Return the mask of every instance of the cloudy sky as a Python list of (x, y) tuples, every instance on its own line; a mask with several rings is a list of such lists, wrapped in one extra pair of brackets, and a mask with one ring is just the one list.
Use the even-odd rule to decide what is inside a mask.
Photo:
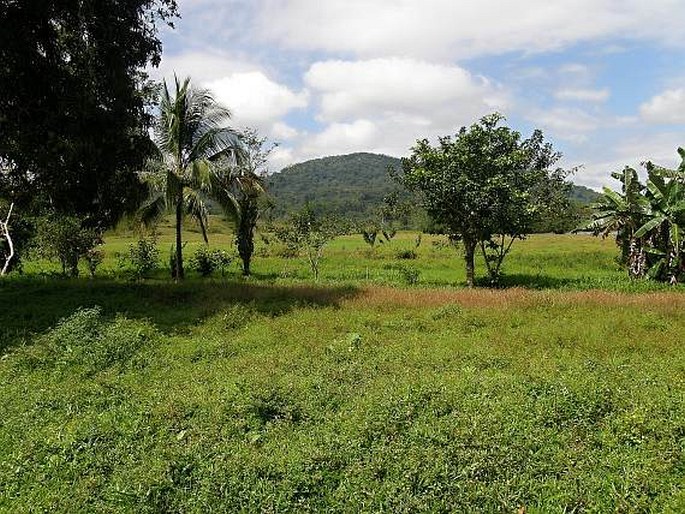
[(610, 183), (609, 172), (648, 159), (670, 166), (676, 163), (676, 146), (685, 145), (685, 0), (303, 0), (180, 0), (181, 19), (174, 30), (163, 30), (164, 56), (156, 77), (187, 76), (214, 91), (216, 98), (232, 109), (236, 126), (253, 126), (279, 144), (271, 163), (272, 171), (309, 158), (368, 150), (397, 156), (407, 155), (416, 139), (450, 134), (488, 113), (498, 111), (507, 116), (507, 123), (527, 135), (538, 126), (564, 155), (565, 166), (582, 165), (573, 181), (596, 188)]

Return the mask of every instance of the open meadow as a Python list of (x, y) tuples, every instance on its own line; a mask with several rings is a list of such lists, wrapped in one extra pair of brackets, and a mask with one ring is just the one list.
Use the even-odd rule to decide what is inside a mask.
[[(286, 258), (276, 242), (258, 238), (252, 278), (242, 279), (236, 262), (224, 274), (203, 279), (191, 271), (186, 281), (175, 285), (164, 268), (142, 281), (127, 277), (121, 260), (134, 236), (124, 231), (106, 235), (105, 258), (95, 278), (58, 279), (55, 263), (25, 262), (25, 274), (0, 281), (0, 512), (527, 512), (685, 512), (685, 290), (645, 281), (631, 282), (616, 261), (616, 243), (583, 235), (536, 235), (516, 244), (505, 265), (505, 289), (465, 289), (462, 254), (440, 237), (403, 233), (372, 251), (358, 235), (338, 238), (326, 249), (320, 282), (314, 283), (303, 258)], [(210, 235), (211, 247), (230, 249), (233, 238), (228, 227), (216, 221)], [(172, 233), (163, 225), (158, 244), (166, 266)], [(186, 231), (188, 261), (201, 243), (200, 234)]]

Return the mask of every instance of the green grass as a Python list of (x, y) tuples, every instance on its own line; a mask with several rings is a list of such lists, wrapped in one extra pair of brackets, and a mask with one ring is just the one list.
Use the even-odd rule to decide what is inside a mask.
[[(615, 261), (619, 251), (613, 240), (597, 238), (586, 234), (566, 235), (540, 234), (515, 243), (505, 262), (503, 285), (507, 287), (518, 286), (535, 289), (585, 290), (596, 288), (615, 291), (638, 292), (669, 290), (668, 286), (649, 281), (629, 281), (624, 269)], [(408, 285), (400, 267), (411, 267), (418, 271), (418, 287), (462, 287), (465, 281), (463, 258), (460, 247), (449, 246), (444, 236), (423, 235), (420, 247), (415, 247), (417, 233), (400, 232), (390, 243), (378, 244), (374, 250), (365, 244), (360, 235), (342, 236), (331, 242), (326, 249), (321, 272), (321, 282), (328, 284), (343, 283), (390, 285)], [(312, 275), (306, 261), (303, 257), (284, 258), (282, 245), (267, 233), (264, 238), (258, 234), (252, 268), (256, 280), (277, 283), (310, 282)], [(99, 269), (99, 274), (115, 279), (122, 279), (119, 255), (127, 255), (129, 246), (137, 237), (129, 231), (123, 229), (105, 235), (105, 261)], [(165, 280), (169, 275), (169, 255), (174, 240), (172, 220), (168, 219), (160, 225), (158, 245), (161, 253), (160, 269), (154, 278)], [(234, 240), (230, 225), (213, 215), (210, 225), (210, 247), (233, 250)], [(193, 254), (203, 243), (198, 227), (188, 222), (184, 232), (186, 268)], [(59, 270), (55, 262), (29, 261), (24, 265), (27, 275), (54, 276)], [(238, 278), (240, 274), (239, 261), (236, 254), (230, 273), (231, 278)], [(416, 252), (418, 258), (410, 260), (402, 259), (397, 256), (407, 249)], [(477, 271), (484, 280), (485, 266), (479, 254), (477, 260)], [(191, 267), (189, 276), (195, 276)], [(83, 267), (82, 274), (88, 274)]]
[[(413, 234), (402, 234), (371, 256), (358, 236), (338, 239), (330, 247), (321, 284), (311, 284), (301, 259), (280, 260), (262, 248), (254, 264), (256, 278), (242, 281), (236, 270), (228, 277), (173, 284), (162, 276), (136, 283), (117, 275), (113, 252), (125, 250), (131, 238), (124, 233), (108, 237), (103, 277), (63, 280), (38, 273), (50, 270), (48, 263), (27, 263), (29, 275), (0, 282), (0, 512), (509, 512), (525, 506), (527, 513), (568, 512), (685, 512), (685, 316), (683, 292), (645, 283), (631, 284), (614, 262), (614, 243), (581, 236), (536, 236), (516, 246), (506, 269), (508, 283), (528, 286), (492, 291), (463, 289), (461, 263), (455, 249), (434, 246), (425, 235), (416, 260), (396, 260), (396, 249), (413, 247)], [(421, 271), (418, 287), (403, 287), (397, 264), (412, 265)], [(229, 245), (230, 233), (219, 233), (214, 241)]]

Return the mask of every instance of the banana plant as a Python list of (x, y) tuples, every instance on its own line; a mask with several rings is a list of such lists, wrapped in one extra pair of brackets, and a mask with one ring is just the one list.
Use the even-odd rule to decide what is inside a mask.
[(640, 183), (636, 170), (627, 166), (620, 172), (612, 173), (613, 177), (621, 182), (621, 193), (604, 186), (602, 195), (593, 206), (594, 210), (593, 220), (580, 229), (592, 231), (596, 235), (606, 237), (612, 233), (616, 233), (616, 242), (622, 249), (622, 262), (628, 265), (629, 275), (633, 278), (643, 277), (646, 271), (646, 260), (644, 240), (636, 232), (643, 223), (645, 213), (649, 212), (649, 202), (643, 194), (645, 186)]
[[(682, 162), (678, 170), (669, 170), (647, 163), (648, 174), (645, 196), (649, 203), (649, 209), (646, 213), (644, 223), (636, 231), (635, 236), (639, 238), (648, 238), (650, 245), (649, 253), (652, 257), (649, 271), (649, 275), (655, 278), (665, 280), (672, 284), (677, 284), (685, 273), (685, 167)], [(679, 152), (685, 164), (685, 153), (679, 148)]]

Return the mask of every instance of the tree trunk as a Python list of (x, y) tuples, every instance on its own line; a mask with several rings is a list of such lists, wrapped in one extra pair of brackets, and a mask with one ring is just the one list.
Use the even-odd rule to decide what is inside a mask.
[(182, 232), (183, 210), (182, 200), (177, 202), (176, 211), (176, 235), (175, 258), (175, 270), (173, 270), (173, 278), (177, 280), (183, 280), (184, 278), (183, 260), (182, 251)]
[(238, 224), (237, 239), (238, 252), (242, 261), (243, 267), (243, 276), (250, 276), (251, 272), (250, 267), (251, 258), (254, 251), (254, 232), (258, 216), (258, 209), (255, 199), (248, 197), (242, 202), (241, 209), (241, 213)]
[(474, 286), (475, 266), (475, 254), (476, 242), (466, 238), (464, 238), (465, 257), (466, 271), (466, 279), (467, 285), (470, 289)]

